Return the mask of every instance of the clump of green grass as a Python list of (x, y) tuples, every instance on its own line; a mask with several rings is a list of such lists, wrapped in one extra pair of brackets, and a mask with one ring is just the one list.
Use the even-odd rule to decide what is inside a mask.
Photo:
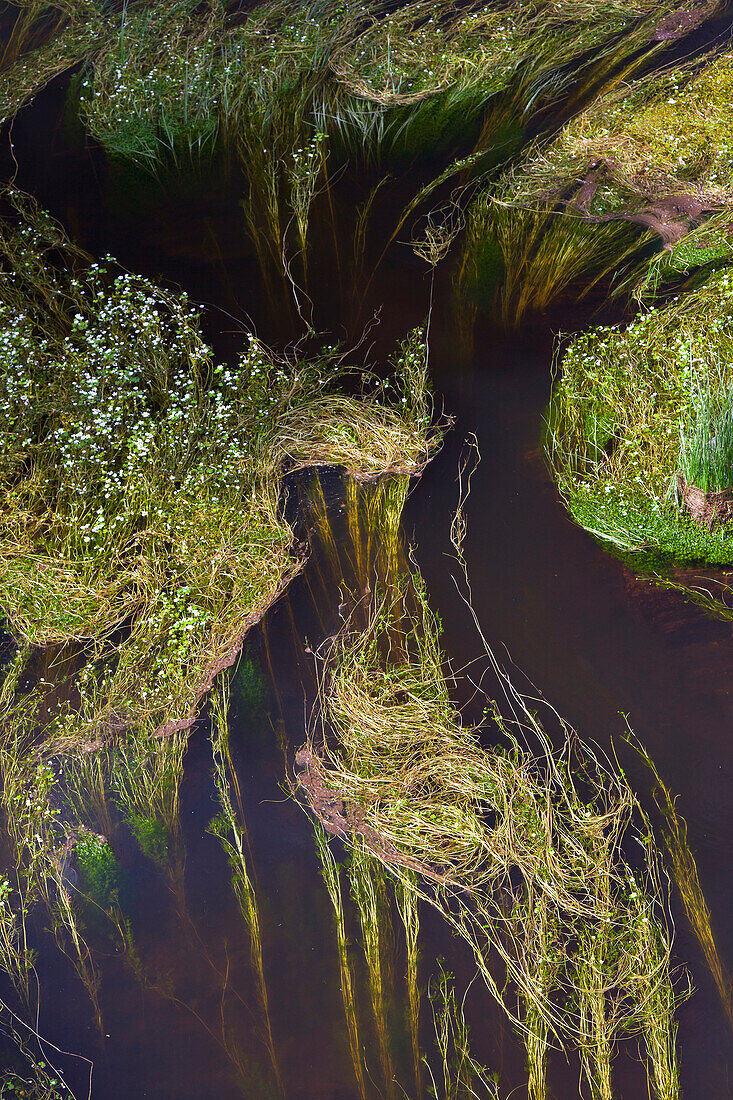
[[(436, 620), (430, 613), (419, 577), (412, 577), (410, 590), (375, 597), (365, 631), (347, 627), (326, 652), (321, 693), (321, 720), (298, 755), (298, 779), (306, 803), (331, 833), (377, 858), (389, 872), (436, 909), (469, 946), (486, 985), (526, 1041), (532, 1097), (544, 1097), (547, 1049), (579, 1050), (594, 1095), (603, 1096), (611, 1052), (628, 1035), (640, 1036), (647, 1052), (649, 1079), (657, 1096), (674, 1100), (679, 1094), (672, 1011), (677, 1000), (670, 979), (670, 939), (663, 877), (648, 823), (620, 769), (600, 759), (563, 725), (559, 748), (553, 749), (537, 715), (503, 678), (516, 720), (506, 722), (495, 707), (491, 712), (500, 746), (487, 752), (480, 745), (475, 730), (464, 727), (448, 693)], [(636, 837), (645, 856), (634, 869), (624, 855), (630, 837)], [(498, 975), (492, 959), (501, 958), (508, 982)]]
[(703, 381), (693, 380), (692, 408), (688, 417), (688, 425), (683, 427), (681, 439), (680, 467), (687, 482), (707, 492), (718, 492), (733, 487), (733, 385), (720, 378), (707, 378)]
[(568, 123), (546, 149), (538, 151), (516, 182), (516, 197), (534, 201), (550, 191), (571, 204), (579, 198), (579, 185), (595, 170), (594, 188), (583, 195), (583, 210), (592, 215), (602, 215), (631, 209), (633, 213), (664, 195), (704, 195), (721, 205), (730, 202), (732, 181), (729, 152), (733, 134), (733, 116), (730, 105), (733, 82), (733, 52), (723, 51), (660, 73), (655, 73), (604, 94)]
[(224, 9), (217, 4), (207, 5), (202, 18), (195, 15), (195, 3), (160, 4), (133, 7), (125, 11), (106, 47), (97, 52), (79, 90), (81, 115), (92, 134), (114, 158), (129, 159), (155, 172), (166, 165), (194, 165), (214, 155), (220, 125), (219, 98), (221, 94), (221, 38), (224, 31)]
[(105, 911), (118, 904), (121, 881), (120, 876), (121, 871), (119, 863), (106, 838), (85, 830), (78, 835), (74, 848), (74, 854), (79, 875), (79, 888), (95, 904)]
[[(252, 336), (237, 365), (216, 364), (200, 333), (200, 316), (183, 294), (172, 294), (143, 279), (115, 272), (113, 263), (91, 264), (74, 251), (51, 220), (17, 200), (16, 220), (0, 228), (0, 310), (6, 328), (0, 364), (0, 400), (5, 421), (0, 440), (2, 503), (0, 605), (16, 633), (36, 646), (93, 640), (89, 659), (76, 680), (81, 704), (57, 719), (58, 738), (96, 740), (134, 726), (170, 732), (187, 728), (218, 670), (233, 660), (249, 625), (258, 620), (300, 563), (291, 555), (292, 533), (278, 506), (283, 472), (312, 465), (342, 465), (360, 477), (417, 472), (435, 447), (421, 333), (412, 334), (397, 357), (395, 388), (349, 396), (341, 388), (347, 371), (336, 348), (311, 361), (278, 359)], [(124, 637), (111, 641), (112, 631), (125, 624)]]
[(521, 0), (509, 4), (477, 3), (464, 8), (448, 0), (435, 4), (420, 0), (376, 13), (362, 30), (334, 52), (332, 67), (338, 79), (332, 112), (341, 141), (354, 148), (354, 136), (374, 159), (385, 154), (428, 155), (478, 127), (480, 147), (487, 148), (502, 116), (485, 110), (502, 95), (518, 117), (549, 107), (572, 85), (590, 82), (649, 44), (653, 25), (677, 6), (641, 3), (630, 9), (626, 3), (557, 4), (552, 12)]
[(703, 286), (662, 306), (643, 311), (627, 326), (593, 329), (573, 339), (562, 357), (548, 416), (547, 450), (558, 486), (574, 519), (593, 534), (624, 551), (656, 550), (679, 562), (689, 561), (723, 565), (733, 560), (733, 540), (727, 525), (711, 531), (695, 523), (674, 499), (677, 471), (682, 469), (689, 480), (703, 489), (731, 485), (728, 396), (731, 384), (730, 359), (733, 336), (733, 310), (730, 273), (725, 270), (711, 277)]
[[(246, 190), (243, 201), (246, 223), (270, 297), (275, 303), (288, 279), (297, 298), (292, 266), (307, 288), (309, 210), (320, 191), (328, 192), (338, 270), (342, 269), (331, 186), (339, 174), (327, 166), (332, 153), (339, 169), (352, 161), (407, 163), (428, 160), (435, 187), (446, 181), (442, 173), (453, 164), (465, 175), (508, 161), (524, 138), (527, 117), (556, 105), (569, 86), (596, 86), (632, 57), (638, 61), (650, 51), (655, 24), (679, 7), (678, 3), (628, 5), (624, 0), (561, 3), (550, 13), (528, 0), (457, 7), (451, 0), (385, 6), (373, 1), (358, 9), (335, 0), (320, 3), (267, 0), (244, 16), (217, 3), (201, 6), (187, 0), (182, 4), (143, 5), (124, 10), (102, 47), (93, 53), (80, 87), (81, 118), (112, 159), (133, 161), (160, 177), (216, 164), (243, 172)], [(353, 229), (356, 255), (362, 250), (364, 224), (376, 190), (358, 212)], [(383, 173), (376, 189), (389, 181)]]
[(242, 18), (230, 19), (225, 7), (215, 2), (205, 7), (192, 3), (144, 7), (127, 14), (108, 47), (94, 56), (81, 89), (80, 111), (88, 129), (113, 159), (131, 160), (161, 177), (220, 162), (228, 173), (236, 165), (244, 174), (246, 189), (243, 202), (246, 224), (270, 293), (274, 294), (274, 278), (283, 278), (283, 250), (299, 249), (306, 274), (306, 243), (310, 206), (321, 182), (326, 156), (326, 134), (316, 126), (313, 104), (328, 74), (328, 59), (336, 43), (348, 33), (352, 20), (347, 8), (336, 1), (317, 6), (303, 0), (296, 5), (270, 0)]

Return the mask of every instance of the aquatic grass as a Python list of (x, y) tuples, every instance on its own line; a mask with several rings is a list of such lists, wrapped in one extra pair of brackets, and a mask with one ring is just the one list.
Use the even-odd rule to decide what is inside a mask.
[(517, 117), (546, 109), (574, 85), (599, 79), (603, 66), (610, 67), (653, 45), (653, 26), (677, 5), (605, 3), (559, 4), (553, 10), (520, 0), (502, 6), (478, 2), (464, 7), (448, 0), (435, 4), (418, 0), (376, 13), (357, 34), (335, 50), (331, 65), (339, 83), (329, 107), (342, 146), (356, 153), (359, 143), (369, 158), (431, 156), (464, 137), (467, 129), (477, 128), (479, 148), (489, 148), (501, 130), (490, 109), (502, 95)]
[(711, 915), (700, 880), (696, 860), (689, 844), (686, 821), (678, 814), (672, 793), (662, 779), (656, 766), (649, 754), (633, 736), (629, 735), (630, 742), (639, 753), (654, 777), (656, 783), (655, 800), (664, 820), (663, 838), (670, 858), (672, 876), (679, 892), (691, 928), (699, 943), (718, 992), (722, 1006), (729, 1023), (733, 1029), (733, 980), (720, 955), (711, 923)]
[[(84, 934), (78, 909), (72, 897), (73, 887), (67, 876), (67, 864), (76, 838), (51, 802), (58, 783), (58, 771), (51, 760), (38, 750), (35, 730), (39, 692), (33, 690), (16, 702), (12, 695), (21, 664), (11, 671), (9, 686), (3, 690), (2, 735), (0, 739), (0, 774), (2, 781), (0, 795), (13, 861), (12, 881), (6, 875), (2, 914), (4, 962), (9, 965), (9, 974), (28, 1007), (32, 1011), (30, 980), (36, 955), (28, 942), (27, 916), (37, 903), (43, 904), (49, 917), (54, 938), (60, 950), (67, 955), (90, 998), (98, 1031), (104, 1033), (99, 997), (100, 973)], [(11, 906), (16, 892), (18, 900)]]
[[(257, 894), (249, 867), (251, 859), (239, 788), (230, 753), (228, 721), (228, 686), (220, 682), (211, 700), (212, 729), (211, 740), (215, 782), (222, 814), (213, 819), (208, 828), (218, 839), (228, 859), (232, 875), (232, 887), (250, 938), (250, 964), (255, 977), (264, 1026), (265, 1042), (279, 1094), (285, 1096), (271, 1024), (267, 986), (264, 968), (263, 950)], [(232, 800), (232, 788), (235, 792), (236, 808)]]
[(320, 862), (322, 875), (333, 907), (335, 922), (342, 994), (351, 1058), (360, 1098), (366, 1100), (367, 1095), (365, 1069), (362, 1051), (354, 971), (347, 936), (339, 867), (329, 846), (326, 833), (317, 820), (313, 823), (316, 847)]
[(6, 416), (0, 447), (2, 505), (0, 603), (17, 634), (36, 645), (92, 640), (88, 662), (76, 680), (81, 703), (58, 716), (53, 731), (59, 745), (95, 744), (134, 726), (146, 736), (188, 729), (216, 674), (234, 660), (248, 628), (259, 619), (302, 563), (291, 552), (293, 532), (281, 513), (280, 491), (285, 472), (316, 465), (342, 465), (364, 479), (387, 473), (418, 473), (440, 441), (433, 431), (422, 335), (414, 332), (395, 359), (394, 385), (385, 389), (363, 378), (361, 394), (343, 392), (349, 372), (338, 349), (323, 351), (317, 360), (279, 359), (251, 336), (237, 366), (216, 365), (200, 334), (200, 315), (185, 299), (104, 264), (91, 264), (69, 245), (56, 225), (15, 195), (15, 222), (5, 223), (0, 249), (7, 265), (0, 289), (6, 323), (0, 397)]
[[(529, 144), (522, 157), (476, 198), (471, 209), (463, 266), (469, 278), (465, 285), (497, 304), (506, 323), (517, 324), (528, 308), (542, 310), (570, 286), (577, 285), (585, 294), (602, 280), (616, 295), (680, 278), (680, 274), (708, 267), (730, 256), (729, 232), (731, 187), (729, 155), (733, 118), (730, 110), (731, 52), (718, 50), (630, 82), (608, 74), (597, 95), (556, 133)], [(674, 14), (659, 12), (660, 26)]]
[[(351, 6), (332, 0), (325, 3), (266, 1), (243, 16), (218, 4), (186, 3), (133, 6), (110, 29), (109, 37), (91, 57), (81, 85), (80, 111), (86, 126), (112, 159), (134, 161), (164, 180), (214, 165), (243, 174), (246, 192), (242, 201), (246, 225), (270, 300), (284, 305), (283, 293), (289, 282), (299, 314), (303, 308), (297, 280), (308, 283), (308, 228), (312, 203), (322, 190), (327, 191), (339, 273), (340, 261), (332, 188), (342, 166), (357, 162), (408, 164), (418, 160), (433, 162), (386, 243), (388, 248), (416, 206), (453, 174), (508, 161), (522, 141), (527, 117), (549, 111), (572, 86), (598, 83), (622, 63), (654, 52), (654, 28), (680, 5), (599, 1), (561, 3), (551, 14), (531, 0), (458, 6), (451, 2)], [(364, 241), (363, 218), (357, 218), (353, 233), (357, 260)], [(389, 180), (383, 173), (376, 190)]]
[(181, 858), (180, 788), (187, 745), (187, 733), (178, 731), (163, 739), (153, 736), (145, 737), (140, 730), (117, 739), (111, 756), (110, 783), (114, 798), (120, 809), (143, 854), (159, 867), (165, 869), (172, 867)]
[[(574, 338), (562, 355), (548, 414), (546, 450), (561, 494), (574, 518), (591, 533), (627, 552), (652, 548), (678, 561), (726, 564), (733, 553), (726, 524), (713, 531), (693, 521), (672, 499), (679, 469), (709, 484), (730, 484), (725, 425), (726, 394), (729, 388), (730, 326), (730, 274), (725, 270), (711, 275), (703, 285), (659, 307), (647, 308), (626, 326), (593, 329)], [(717, 417), (723, 429), (711, 447)]]
[(247, 190), (243, 202), (246, 224), (271, 296), (284, 274), (286, 235), (290, 220), (295, 222), (297, 240), (306, 273), (306, 240), (310, 207), (322, 176), (325, 162), (325, 136), (313, 122), (313, 102), (328, 73), (328, 58), (335, 42), (349, 33), (351, 19), (345, 6), (335, 2), (317, 6), (303, 0), (296, 5), (270, 0), (237, 20), (222, 5), (168, 4), (132, 11), (119, 27), (117, 39), (95, 56), (83, 85), (80, 112), (90, 131), (112, 157), (135, 161), (159, 177), (220, 161), (228, 172), (235, 164), (244, 174)]
[[(382, 593), (373, 598), (365, 630), (348, 623), (324, 654), (320, 720), (296, 758), (297, 778), (305, 803), (330, 831), (352, 846), (362, 846), (438, 912), (471, 950), (482, 980), (527, 1043), (533, 1094), (542, 1096), (547, 1047), (579, 1050), (592, 1080), (605, 1064), (604, 1033), (613, 1047), (626, 1036), (643, 1036), (649, 1056), (649, 1078), (659, 1096), (673, 1096), (678, 1074), (670, 1009), (677, 999), (670, 980), (668, 923), (662, 872), (647, 821), (620, 770), (598, 756), (560, 723), (560, 748), (553, 749), (534, 709), (502, 678), (514, 718), (507, 722), (495, 707), (490, 713), (500, 747), (484, 751), (472, 729), (465, 728), (449, 697), (437, 629), (418, 577), (412, 576), (409, 593)], [(592, 1016), (602, 1005), (587, 971), (579, 978), (574, 968), (584, 965), (579, 946), (598, 934), (603, 942), (596, 962), (603, 970), (603, 1027)], [(623, 855), (630, 835), (639, 837), (645, 854), (642, 867), (633, 872)], [(500, 958), (508, 984), (497, 974), (494, 958)]]
[(473, 308), (497, 316), (506, 327), (517, 326), (529, 311), (543, 312), (561, 296), (585, 297), (600, 282), (632, 263), (645, 248), (649, 238), (639, 235), (627, 223), (617, 222), (601, 225), (590, 224), (579, 217), (553, 209), (545, 210), (517, 209), (504, 199), (496, 200), (490, 190), (478, 195), (469, 208), (462, 258), (456, 281), (459, 309)]
[(109, 27), (108, 20), (95, 0), (73, 0), (73, 2), (58, 5), (41, 2), (16, 5), (19, 10), (0, 57), (0, 125), (8, 122), (52, 80), (71, 69), (104, 43)]
[(111, 762), (110, 754), (107, 748), (101, 748), (96, 751), (65, 756), (60, 761), (64, 787), (64, 801), (70, 813), (76, 821), (108, 838), (112, 836), (115, 828), (109, 794)]
[(421, 1100), (424, 1093), (422, 1059), (420, 1047), (420, 1021), (421, 997), (419, 979), (419, 938), (420, 922), (417, 895), (411, 875), (406, 874), (409, 885), (402, 879), (395, 879), (393, 885), (396, 904), (404, 929), (406, 950), (406, 980), (407, 984), (409, 1029), (412, 1049), (415, 1092), (417, 1100)]
[(688, 415), (688, 424), (683, 426), (681, 435), (680, 468), (687, 482), (707, 492), (716, 492), (733, 487), (733, 386), (721, 377), (706, 377), (700, 380), (692, 378), (692, 407)]
[(358, 910), (364, 951), (367, 967), (371, 1004), (376, 1029), (385, 1094), (388, 1098), (395, 1096), (395, 1072), (390, 1047), (390, 1032), (387, 1008), (387, 984), (384, 972), (384, 925), (388, 917), (385, 904), (386, 895), (383, 882), (381, 865), (367, 852), (355, 847), (352, 851), (348, 869), (351, 894)]
[(350, 591), (368, 592), (378, 580), (384, 580), (398, 571), (405, 558), (400, 536), (400, 522), (410, 483), (406, 474), (382, 479), (376, 485), (349, 477), (344, 488), (345, 531), (334, 525), (335, 521), (327, 506), (322, 490), (308, 481), (303, 502), (304, 518), (318, 547), (313, 559), (331, 571), (327, 587), (331, 592), (338, 586), (347, 598)]
[(456, 994), (453, 976), (445, 969), (443, 960), (438, 959), (438, 973), (432, 977), (428, 985), (428, 996), (431, 1006), (436, 1046), (441, 1059), (440, 1071), (442, 1090), (426, 1058), (424, 1060), (430, 1076), (432, 1095), (443, 1100), (460, 1100), (464, 1097), (489, 1100), (498, 1100), (498, 1079), (475, 1060), (470, 1053), (469, 1030), (465, 1018), (464, 1001), (460, 1003)]

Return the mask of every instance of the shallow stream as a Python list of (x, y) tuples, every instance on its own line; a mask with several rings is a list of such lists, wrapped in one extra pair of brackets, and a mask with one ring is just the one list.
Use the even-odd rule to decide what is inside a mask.
[[(554, 332), (587, 323), (592, 308), (554, 317), (511, 338), (483, 329), (468, 357), (461, 347), (447, 287), (437, 287), (430, 359), (439, 403), (455, 421), (441, 452), (411, 491), (403, 528), (444, 626), (443, 645), (456, 670), (466, 667), (483, 652), (468, 610), (457, 594), (448, 530), (457, 500), (457, 470), (466, 437), (474, 432), (481, 455), (467, 506), (466, 552), (475, 611), (500, 662), (522, 688), (532, 684), (585, 737), (608, 749), (613, 739), (633, 786), (652, 813), (652, 780), (644, 765), (620, 739), (625, 716), (650, 753), (686, 821), (720, 956), (733, 969), (733, 805), (729, 796), (733, 779), (733, 628), (636, 575), (569, 521), (542, 461), (542, 419), (549, 392)], [(125, 905), (140, 962), (137, 974), (113, 949), (101, 960), (104, 1043), (98, 1038), (86, 993), (49, 935), (36, 963), (42, 992), (38, 1031), (57, 1049), (46, 1049), (81, 1099), (93, 1061), (92, 1094), (98, 1100), (192, 1100), (275, 1097), (249, 961), (249, 941), (231, 891), (229, 867), (207, 825), (216, 812), (206, 720), (200, 721), (190, 739), (181, 794), (183, 844), (167, 872), (145, 859), (130, 840), (119, 853), (126, 870)], [(231, 740), (254, 864), (273, 1037), (288, 1100), (354, 1100), (358, 1095), (348, 1051), (332, 909), (317, 866), (311, 822), (287, 791), (286, 775), (304, 733), (313, 699), (313, 649), (338, 626), (342, 596), (324, 545), (312, 535), (312, 558), (262, 624), (251, 632), (234, 683)], [(279, 339), (278, 319), (267, 316), (241, 233), (235, 195), (222, 192), (192, 201), (153, 194), (144, 209), (100, 178), (100, 162), (57, 130), (58, 102), (51, 88), (19, 119), (13, 133), (19, 186), (33, 192), (95, 255), (110, 251), (130, 269), (178, 283), (208, 306), (213, 337), (224, 348), (234, 345), (248, 315), (265, 339)], [(678, 1012), (683, 1094), (689, 1100), (722, 1100), (733, 1095), (733, 1027), (676, 895), (675, 962), (688, 968), (696, 990)], [(476, 980), (465, 1000), (474, 1056), (500, 1074), (502, 1096), (525, 1096), (523, 1050)], [(428, 281), (406, 248), (381, 270), (370, 297), (381, 309), (379, 345), (406, 331), (428, 311)], [(395, 928), (388, 1000), (395, 1066), (406, 1096), (413, 1096), (402, 946)], [(471, 960), (435, 917), (425, 913), (421, 951), (424, 980), (441, 954), (460, 986), (471, 979)], [(379, 1067), (354, 912), (346, 914), (357, 968), (369, 1073), (378, 1096)], [(647, 1084), (630, 1051), (616, 1058), (617, 1094), (625, 1100), (644, 1100)], [(578, 1064), (554, 1059), (550, 1079), (557, 1100), (578, 1096)], [(346, 543), (341, 481), (333, 475), (322, 480), (335, 530)], [(325, 300), (338, 298), (327, 271), (319, 273)], [(337, 305), (330, 326), (339, 329)]]

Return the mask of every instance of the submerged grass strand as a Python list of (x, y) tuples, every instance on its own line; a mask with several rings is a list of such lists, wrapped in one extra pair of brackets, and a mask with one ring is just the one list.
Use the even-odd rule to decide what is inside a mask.
[(364, 1100), (368, 1097), (362, 1050), (354, 973), (347, 937), (339, 867), (330, 849), (326, 834), (317, 821), (314, 825), (316, 846), (320, 861), (322, 874), (333, 908), (336, 930), (342, 994), (350, 1053), (359, 1095)]
[(422, 1057), (420, 1047), (420, 1018), (421, 1000), (419, 978), (419, 933), (420, 925), (417, 893), (411, 880), (412, 876), (408, 874), (405, 879), (395, 879), (393, 884), (397, 908), (404, 928), (406, 948), (406, 975), (408, 999), (409, 1027), (412, 1048), (415, 1091), (416, 1100), (422, 1100), (424, 1093)]
[(365, 851), (354, 847), (348, 869), (352, 897), (358, 909), (362, 934), (362, 939), (367, 967), (371, 1001), (378, 1042), (385, 1092), (388, 1098), (395, 1097), (395, 1076), (390, 1047), (390, 1038), (387, 1005), (387, 985), (384, 972), (384, 961), (383, 928), (387, 915), (385, 911), (381, 864)]
[[(240, 797), (230, 753), (228, 721), (228, 688), (220, 682), (212, 697), (212, 732), (211, 739), (215, 781), (222, 814), (210, 823), (209, 830), (217, 836), (228, 859), (232, 873), (232, 886), (250, 937), (250, 962), (255, 977), (263, 1020), (266, 1046), (280, 1097), (286, 1095), (280, 1071), (279, 1061), (273, 1037), (265, 972), (259, 910), (255, 888), (248, 864), (249, 845), (246, 835)], [(232, 800), (232, 786), (236, 791), (237, 809)]]

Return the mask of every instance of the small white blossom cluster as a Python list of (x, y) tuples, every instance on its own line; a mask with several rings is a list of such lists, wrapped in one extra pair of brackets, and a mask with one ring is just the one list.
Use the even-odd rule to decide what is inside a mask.
[(156, 19), (147, 11), (127, 16), (124, 31), (125, 49), (121, 58), (118, 49), (102, 50), (92, 73), (81, 84), (81, 111), (92, 135), (115, 154), (145, 163), (158, 161), (162, 147), (174, 156), (185, 148), (200, 155), (213, 147), (218, 132), (222, 85), (226, 76), (219, 43), (215, 34), (199, 39), (190, 36), (187, 20)]
[[(73, 526), (75, 537), (90, 548), (116, 536), (116, 528), (130, 524), (128, 502), (135, 499), (135, 485), (156, 478), (164, 455), (180, 462), (187, 449), (186, 435), (203, 429), (199, 379), (210, 363), (210, 351), (200, 338), (198, 313), (189, 306), (186, 297), (166, 294), (144, 279), (125, 274), (110, 279), (105, 265), (91, 265), (83, 283), (72, 279), (68, 292), (77, 305), (65, 335), (45, 333), (32, 316), (9, 305), (0, 306), (0, 408), (5, 422), (0, 438), (0, 470), (11, 485), (32, 471), (31, 488), (54, 502), (54, 512)], [(175, 464), (169, 472), (172, 479), (179, 473)]]

